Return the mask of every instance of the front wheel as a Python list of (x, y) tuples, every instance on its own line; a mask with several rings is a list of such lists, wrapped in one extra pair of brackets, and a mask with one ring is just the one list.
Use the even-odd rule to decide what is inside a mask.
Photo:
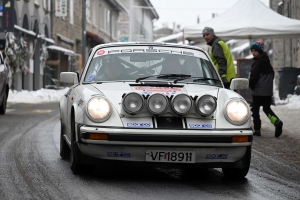
[(248, 173), (250, 167), (251, 157), (251, 146), (248, 146), (245, 154), (242, 160), (239, 161), (239, 165), (240, 164), (244, 167), (240, 168), (222, 168), (222, 171), (225, 177), (228, 178), (238, 178), (236, 179), (244, 178)]
[(5, 91), (4, 93), (2, 103), (2, 105), (0, 107), (0, 114), (5, 114), (6, 110), (7, 100), (7, 96)]
[(63, 132), (63, 128), (61, 123), (60, 138), (60, 155), (63, 160), (68, 159), (70, 155), (70, 149), (68, 145), (63, 136), (64, 135)]
[(74, 142), (76, 142), (76, 137), (75, 120), (74, 115), (72, 116), (71, 127), (71, 143), (70, 160), (70, 167), (74, 174), (79, 174), (82, 170), (83, 166), (82, 165), (78, 163), (79, 153), (80, 149), (79, 151), (78, 145)]

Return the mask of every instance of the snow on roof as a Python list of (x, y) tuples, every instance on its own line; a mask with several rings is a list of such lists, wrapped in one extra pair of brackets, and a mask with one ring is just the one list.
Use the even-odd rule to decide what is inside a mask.
[(229, 40), (225, 43), (228, 45), (232, 45), (238, 42), (239, 40), (232, 39), (230, 40)]
[(47, 46), (47, 49), (59, 51), (63, 52), (67, 55), (71, 55), (75, 54), (74, 51), (72, 51), (68, 49), (63, 48), (55, 45), (49, 45), (51, 46)]
[(40, 38), (47, 41), (48, 42), (54, 44), (54, 40), (50, 38), (46, 38), (44, 35), (36, 34), (34, 31), (25, 29), (17, 25), (14, 25), (14, 28), (18, 30), (33, 36), (37, 36), (37, 38)]
[(15, 28), (30, 35), (35, 36), (37, 35), (34, 31), (25, 29), (17, 25), (14, 25), (14, 29)]
[(233, 53), (238, 52), (236, 53), (240, 53), (247, 48), (250, 48), (250, 42), (247, 42), (239, 46), (232, 49), (231, 52)]
[(174, 34), (164, 37), (158, 39), (153, 42), (165, 42), (169, 40), (181, 38), (183, 35), (183, 33), (181, 32)]

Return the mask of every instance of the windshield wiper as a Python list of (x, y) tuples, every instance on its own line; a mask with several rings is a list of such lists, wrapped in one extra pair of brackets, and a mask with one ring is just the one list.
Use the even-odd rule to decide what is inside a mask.
[(180, 78), (175, 80), (174, 81), (175, 84), (177, 81), (182, 79), (183, 80), (187, 78), (191, 77), (191, 75), (181, 74), (157, 74), (159, 75), (154, 75), (143, 77), (139, 77), (141, 78), (136, 79), (136, 83), (137, 83), (141, 80), (142, 80), (153, 77), (162, 78)]
[(140, 80), (143, 80), (151, 77), (160, 76), (158, 75), (150, 75), (152, 76), (147, 76), (138, 78), (135, 80), (137, 84)]

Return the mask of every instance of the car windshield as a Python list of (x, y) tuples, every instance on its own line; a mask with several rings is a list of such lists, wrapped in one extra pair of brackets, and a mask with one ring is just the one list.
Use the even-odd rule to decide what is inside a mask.
[(187, 82), (206, 84), (221, 85), (220, 81), (213, 66), (210, 61), (203, 58), (187, 55), (182, 55), (166, 53), (116, 53), (118, 54), (95, 56), (91, 61), (85, 74), (83, 82), (86, 83), (113, 81), (133, 81), (137, 82), (141, 80), (146, 81), (166, 81)]

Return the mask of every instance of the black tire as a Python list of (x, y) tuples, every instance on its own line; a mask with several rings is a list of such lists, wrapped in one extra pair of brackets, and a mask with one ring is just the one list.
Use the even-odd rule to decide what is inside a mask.
[(249, 167), (245, 167), (247, 168), (222, 168), (222, 171), (225, 177), (228, 178), (238, 178), (236, 179), (244, 178), (247, 174), (249, 170)]
[(250, 167), (251, 157), (251, 151), (252, 147), (250, 146), (248, 146), (244, 157), (240, 162), (241, 165), (242, 163), (243, 168), (222, 168), (222, 171), (225, 177), (228, 178), (240, 179), (245, 177), (248, 173)]
[(63, 160), (65, 160), (69, 158), (70, 156), (70, 149), (68, 145), (63, 136), (63, 128), (61, 123), (60, 138), (60, 155)]
[(4, 93), (2, 103), (2, 105), (0, 107), (0, 114), (2, 114), (0, 115), (5, 114), (6, 110), (7, 100), (7, 96), (5, 91)]
[(73, 114), (71, 121), (71, 142), (70, 159), (70, 167), (74, 175), (75, 174), (80, 174), (82, 171), (83, 167), (84, 166), (79, 163), (78, 162), (79, 155), (80, 151), (76, 142), (75, 119), (75, 118)]

